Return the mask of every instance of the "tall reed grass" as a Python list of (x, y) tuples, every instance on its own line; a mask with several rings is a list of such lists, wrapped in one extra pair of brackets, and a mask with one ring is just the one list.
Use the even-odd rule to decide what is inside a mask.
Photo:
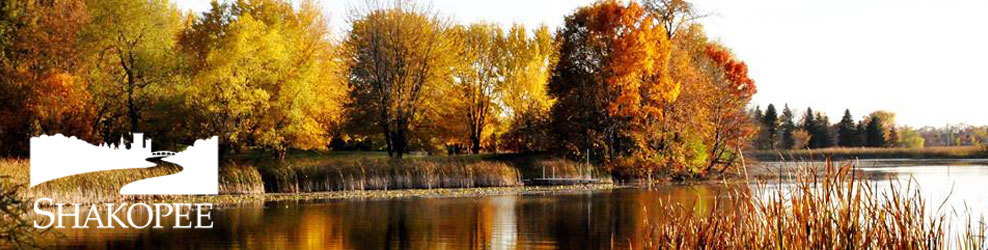
[(669, 211), (684, 211), (675, 214), (646, 234), (646, 245), (635, 247), (645, 249), (901, 249), (985, 249), (984, 224), (972, 223), (969, 216), (967, 224), (950, 231), (948, 215), (941, 211), (931, 211), (917, 188), (893, 184), (887, 189), (880, 190), (865, 180), (856, 179), (851, 164), (836, 166), (828, 161), (823, 172), (812, 169), (799, 170), (791, 174), (793, 181), (791, 185), (781, 185), (760, 193), (753, 190), (766, 190), (763, 183), (750, 183), (726, 199), (718, 199), (715, 206), (731, 206), (737, 209), (712, 209), (709, 214), (696, 214), (680, 204), (668, 205)]
[(235, 163), (221, 165), (219, 168), (219, 194), (264, 194), (264, 187), (260, 172), (254, 167), (254, 166)]
[[(489, 159), (482, 157), (439, 157), (398, 160), (376, 157), (321, 157), (300, 157), (282, 162), (278, 161), (256, 162), (260, 167), (248, 164), (229, 162), (221, 165), (219, 171), (219, 194), (261, 194), (267, 192), (281, 193), (365, 190), (454, 188), (522, 186), (522, 174), (512, 161)], [(150, 195), (120, 195), (118, 190), (128, 183), (152, 177), (169, 175), (181, 171), (180, 166), (167, 166), (160, 167), (105, 171), (66, 177), (40, 184), (23, 192), (24, 198), (48, 197), (64, 202), (95, 203), (128, 200), (145, 200), (170, 197)], [(10, 176), (12, 183), (29, 184), (29, 163), (26, 159), (0, 159), (0, 176)], [(553, 161), (536, 161), (561, 175), (568, 175), (574, 173), (584, 174), (585, 169), (578, 169), (571, 162)], [(526, 169), (543, 168), (530, 166)]]
[(439, 159), (411, 159), (401, 160), (378, 159), (323, 161), (316, 165), (272, 166), (260, 168), (266, 192), (284, 193), (353, 190), (423, 189), (440, 188), (501, 187), (522, 185), (520, 174), (515, 168), (500, 162)]
[(549, 155), (517, 154), (499, 154), (497, 155), (489, 155), (482, 159), (486, 161), (493, 161), (506, 163), (518, 169), (523, 179), (548, 178), (589, 179), (593, 179), (603, 183), (613, 183), (613, 178), (611, 172), (600, 166), (553, 156)]

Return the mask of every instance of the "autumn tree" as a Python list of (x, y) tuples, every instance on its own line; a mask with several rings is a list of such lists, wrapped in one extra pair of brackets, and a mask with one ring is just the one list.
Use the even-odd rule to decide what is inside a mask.
[(450, 69), (452, 64), (450, 41), (444, 38), (449, 25), (436, 14), (399, 1), (392, 6), (381, 8), (372, 8), (359, 14), (352, 22), (352, 29), (344, 42), (344, 59), (349, 70), (350, 101), (347, 105), (347, 119), (358, 128), (358, 133), (370, 133), (374, 130), (383, 135), (389, 155), (400, 158), (409, 151), (412, 134), (422, 121), (420, 116), (429, 109), (427, 96), (435, 93), (437, 86), (452, 81)]
[(685, 0), (645, 0), (643, 5), (653, 13), (664, 28), (669, 38), (674, 38), (677, 33), (679, 33), (681, 27), (689, 26), (690, 23), (697, 20), (703, 16), (698, 14), (697, 14), (692, 4)]
[(549, 150), (551, 135), (549, 125), (549, 110), (555, 101), (548, 95), (547, 86), (551, 70), (555, 67), (558, 56), (558, 44), (547, 27), (543, 25), (535, 29), (531, 37), (523, 25), (513, 25), (507, 34), (506, 48), (505, 83), (501, 85), (501, 96), (501, 101), (505, 110), (502, 115), (509, 123), (503, 138), (507, 147), (519, 152), (545, 151)]
[(320, 7), (311, 1), (303, 1), (296, 11), (288, 2), (256, 0), (214, 5), (214, 9), (193, 21), (189, 28), (182, 34), (180, 44), (191, 65), (188, 69), (191, 79), (177, 92), (184, 97), (182, 104), (191, 110), (190, 138), (219, 135), (221, 143), (227, 152), (254, 147), (277, 153), (282, 157), (288, 148), (308, 149), (325, 147), (328, 143), (330, 130), (341, 118), (346, 89), (339, 77), (341, 73)]
[(52, 1), (24, 0), (20, 1), (3, 1), (0, 5), (0, 118), (0, 155), (23, 155), (28, 153), (28, 138), (35, 135), (61, 133), (89, 140), (96, 139), (92, 133), (92, 113), (89, 107), (90, 96), (87, 79), (79, 76), (86, 72), (87, 66), (82, 57), (84, 53), (80, 47), (83, 37), (83, 29), (91, 20), (85, 2), (78, 0)]
[(559, 31), (560, 49), (560, 58), (549, 85), (551, 95), (559, 100), (553, 110), (554, 123), (559, 130), (566, 152), (582, 156), (589, 150), (593, 157), (612, 164), (619, 159), (633, 159), (626, 166), (637, 169), (632, 172), (651, 172), (662, 160), (653, 152), (662, 143), (651, 129), (661, 125), (663, 106), (676, 99), (679, 92), (679, 85), (672, 81), (667, 72), (667, 66), (671, 50), (665, 31), (643, 7), (633, 2), (625, 5), (612, 0), (581, 8), (566, 18), (564, 27)]
[(793, 149), (804, 149), (809, 148), (809, 144), (812, 137), (809, 132), (802, 128), (797, 128), (793, 133), (794, 142)]
[(155, 88), (168, 83), (175, 74), (174, 59), (175, 38), (179, 31), (181, 15), (174, 6), (166, 2), (156, 1), (112, 0), (105, 1), (87, 0), (87, 5), (92, 17), (90, 24), (85, 28), (86, 46), (91, 53), (86, 55), (92, 62), (93, 72), (90, 76), (96, 112), (96, 123), (100, 125), (99, 132), (106, 141), (114, 141), (115, 137), (133, 132), (143, 132), (141, 125), (154, 94)]
[(741, 150), (744, 142), (754, 134), (753, 126), (744, 114), (743, 109), (750, 101), (752, 97), (757, 91), (754, 80), (749, 77), (747, 64), (738, 59), (724, 47), (715, 44), (707, 45), (707, 55), (716, 67), (711, 77), (715, 95), (711, 104), (714, 111), (712, 120), (716, 128), (709, 152), (711, 158), (703, 172), (708, 172), (718, 167), (723, 171), (732, 166)]
[(504, 89), (506, 74), (505, 70), (507, 62), (506, 55), (506, 41), (503, 32), (498, 25), (479, 23), (467, 27), (457, 26), (452, 31), (458, 39), (455, 47), (459, 49), (458, 54), (457, 66), (453, 74), (456, 79), (452, 82), (451, 97), (459, 99), (454, 108), (456, 115), (451, 121), (456, 121), (461, 126), (465, 126), (470, 151), (475, 154), (480, 153), (482, 140), (486, 137), (485, 132), (489, 132), (494, 121), (499, 115), (499, 108), (494, 101), (502, 96), (500, 91)]
[(747, 109), (748, 102), (755, 91), (754, 81), (747, 77), (747, 66), (726, 48), (707, 39), (701, 25), (693, 24), (687, 28), (681, 29), (672, 41), (674, 48), (671, 61), (671, 75), (682, 87), (677, 100), (666, 106), (663, 123), (654, 133), (662, 136), (662, 148), (657, 151), (664, 159), (665, 168), (678, 178), (695, 178), (708, 174), (726, 171), (738, 160), (740, 151), (747, 146), (748, 139), (756, 135), (758, 125), (765, 114), (755, 115), (758, 119), (752, 119), (752, 113), (762, 113), (757, 106), (753, 112)]

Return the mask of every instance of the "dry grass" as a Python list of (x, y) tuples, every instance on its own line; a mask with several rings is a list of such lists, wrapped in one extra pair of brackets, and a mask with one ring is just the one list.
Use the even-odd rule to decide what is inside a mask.
[(264, 193), (264, 187), (260, 172), (253, 166), (234, 163), (220, 166), (219, 173), (219, 194), (260, 194)]
[[(698, 215), (692, 212), (677, 213), (661, 225), (656, 225), (645, 237), (649, 240), (647, 245), (635, 247), (646, 249), (903, 249), (985, 249), (984, 224), (967, 223), (956, 235), (949, 233), (948, 216), (938, 211), (928, 211), (926, 202), (917, 189), (892, 185), (888, 191), (877, 191), (868, 181), (855, 179), (851, 165), (847, 164), (836, 167), (828, 162), (825, 171), (801, 170), (793, 174), (794, 182), (760, 194), (756, 193), (747, 184), (728, 199), (719, 199), (715, 206), (722, 205), (734, 206), (739, 209), (712, 209), (711, 213)], [(682, 204), (668, 206), (669, 211), (683, 211)]]
[(345, 159), (332, 161), (320, 161), (318, 165), (274, 166), (262, 168), (266, 191), (280, 193), (352, 190), (426, 189), (443, 188), (496, 187), (521, 186), (520, 175), (515, 168), (501, 162), (457, 160), (426, 160), (422, 159), (402, 160), (378, 159), (362, 159), (356, 160)]
[[(379, 190), (412, 189), (491, 187), (509, 187), (522, 185), (520, 172), (508, 162), (483, 159), (479, 157), (450, 157), (397, 160), (369, 157), (301, 157), (282, 163), (270, 163), (259, 168), (251, 165), (233, 163), (220, 166), (219, 181), (219, 194), (261, 194), (266, 192), (287, 193), (356, 190)], [(61, 178), (31, 188), (24, 192), (25, 198), (49, 197), (64, 202), (96, 203), (113, 201), (167, 199), (167, 196), (120, 195), (119, 190), (125, 185), (138, 180), (177, 173), (181, 169), (175, 165), (151, 168), (104, 171)], [(29, 184), (29, 161), (22, 159), (0, 159), (0, 176), (10, 176), (12, 183)]]
[(596, 179), (601, 180), (604, 182), (611, 182), (611, 176), (609, 172), (598, 169), (595, 167), (569, 160), (563, 159), (549, 159), (536, 161), (532, 167), (535, 170), (541, 172), (536, 174), (540, 178), (561, 178), (584, 179)]
[(900, 148), (848, 148), (840, 147), (816, 149), (807, 149), (780, 151), (770, 150), (745, 152), (745, 157), (765, 161), (802, 161), (831, 159), (838, 160), (863, 159), (956, 159), (979, 158), (988, 158), (988, 147), (966, 146), (957, 146), (953, 147)]

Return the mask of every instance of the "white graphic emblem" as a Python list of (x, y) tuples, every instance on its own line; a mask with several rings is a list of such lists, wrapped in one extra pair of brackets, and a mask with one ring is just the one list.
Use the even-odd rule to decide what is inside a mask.
[(60, 134), (52, 136), (44, 135), (30, 139), (30, 187), (52, 180), (74, 175), (100, 171), (156, 167), (155, 163), (147, 160), (155, 158), (181, 166), (181, 172), (175, 174), (144, 179), (126, 185), (119, 190), (121, 194), (171, 195), (186, 194), (218, 194), (218, 138), (215, 136), (208, 139), (198, 140), (181, 152), (161, 151), (152, 151), (150, 139), (144, 140), (142, 133), (134, 133), (132, 145), (128, 150), (122, 140), (120, 144), (111, 146), (105, 143), (99, 146), (95, 146), (74, 137), (66, 137)]

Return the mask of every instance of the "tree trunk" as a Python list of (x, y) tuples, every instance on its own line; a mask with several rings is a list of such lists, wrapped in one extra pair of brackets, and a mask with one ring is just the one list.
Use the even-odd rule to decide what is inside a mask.
[(404, 154), (407, 150), (408, 142), (406, 131), (403, 129), (399, 128), (394, 134), (391, 139), (392, 141), (393, 149), (394, 153), (393, 157), (398, 159), (402, 159)]
[(382, 129), (385, 139), (386, 143), (386, 147), (388, 154), (389, 157), (393, 157), (394, 148), (392, 140), (391, 132), (387, 127), (382, 125)]
[(479, 154), (481, 148), (480, 145), (480, 139), (477, 135), (472, 133), (470, 137), (471, 145), (471, 152), (474, 154)]

